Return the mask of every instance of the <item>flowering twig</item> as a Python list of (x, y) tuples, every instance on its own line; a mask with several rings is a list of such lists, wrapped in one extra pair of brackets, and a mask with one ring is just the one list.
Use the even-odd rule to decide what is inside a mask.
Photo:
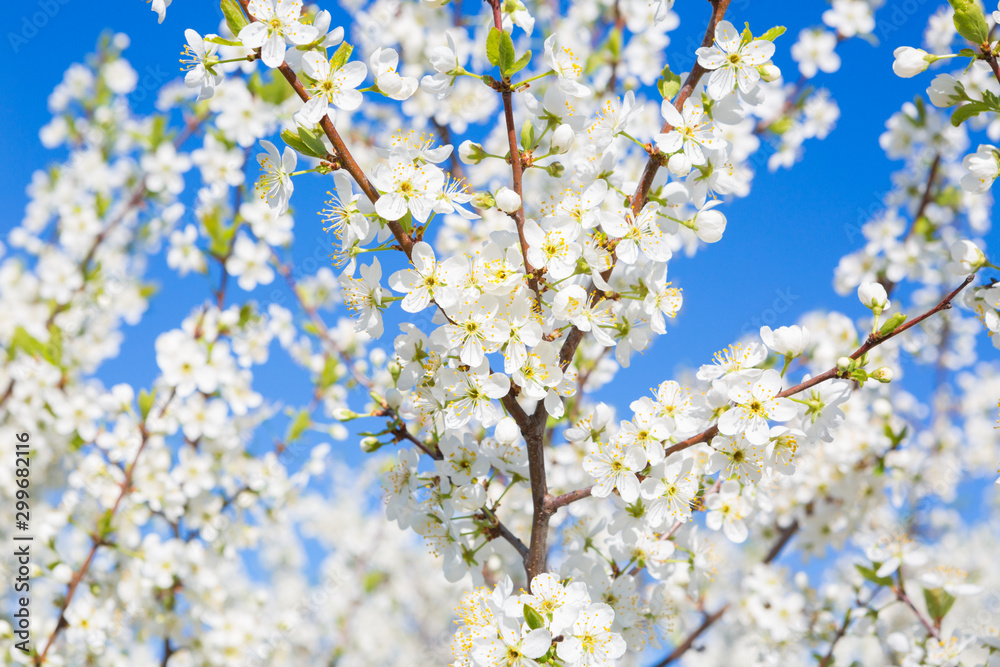
[[(100, 535), (100, 526), (91, 536), (91, 547), (82, 565), (73, 575), (68, 585), (67, 592), (60, 607), (59, 614), (55, 629), (49, 637), (41, 653), (36, 655), (34, 659), (35, 666), (45, 664), (47, 654), (60, 633), (67, 625), (65, 613), (71, 603), (77, 589), (88, 571), (90, 566), (99, 547), (106, 544), (105, 535)], [(132, 491), (132, 480), (137, 463), (149, 440), (149, 434), (146, 429), (146, 420), (139, 424), (141, 441), (133, 459), (125, 471), (124, 478), (120, 485), (120, 491), (111, 509), (102, 516), (101, 522), (110, 528), (112, 520), (119, 508), (123, 499)], [(158, 413), (158, 418), (162, 418), (174, 396), (176, 390), (172, 390), (170, 394)]]
[[(648, 200), (648, 194), (660, 165), (660, 159), (658, 154), (652, 154), (648, 160), (635, 193), (632, 198), (631, 207), (634, 214), (638, 214)], [(690, 96), (706, 70), (696, 61), (675, 99), (674, 106), (680, 112), (684, 103)], [(731, 0), (712, 0), (713, 12), (707, 27), (702, 43), (702, 47), (710, 47), (714, 43), (716, 26), (723, 18)], [(672, 129), (672, 125), (665, 121), (659, 133), (667, 133)]]
[[(975, 275), (971, 274), (960, 285), (947, 295), (934, 307), (884, 335), (872, 333), (859, 348), (848, 356), (855, 361), (875, 347), (904, 332), (940, 311), (949, 309), (955, 297), (974, 280)], [(777, 394), (775, 398), (785, 398), (799, 393), (827, 380), (843, 376), (843, 371), (835, 366), (830, 369), (783, 391)], [(717, 424), (700, 433), (666, 448), (665, 456), (684, 450), (701, 443), (710, 441), (719, 432)], [(555, 497), (549, 496), (546, 505), (553, 511), (563, 506), (589, 496), (591, 492), (591, 486)]]
[[(538, 295), (537, 279), (533, 276), (534, 270), (528, 259), (528, 243), (524, 233), (525, 224), (522, 181), (523, 173), (523, 164), (517, 140), (516, 129), (514, 124), (512, 95), (509, 83), (505, 78), (501, 90), (512, 171), (512, 183), (514, 192), (522, 199), (520, 206), (511, 216), (515, 223), (517, 231), (526, 273), (529, 277), (529, 286)], [(488, 0), (493, 12), (494, 25), (497, 30), (502, 30), (501, 0)]]

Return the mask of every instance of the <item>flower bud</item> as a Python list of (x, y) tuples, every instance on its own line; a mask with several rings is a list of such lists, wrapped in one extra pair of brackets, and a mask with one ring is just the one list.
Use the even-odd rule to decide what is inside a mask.
[(558, 126), (553, 133), (550, 143), (550, 152), (553, 154), (564, 154), (569, 150), (575, 137), (575, 133), (569, 125), (564, 123)]
[(470, 140), (465, 140), (459, 147), (459, 156), (462, 161), (467, 164), (477, 164), (487, 156), (479, 144), (474, 143)]
[(922, 49), (917, 49), (912, 47), (902, 46), (894, 50), (893, 54), (895, 58), (893, 65), (893, 70), (896, 75), (903, 78), (910, 78), (926, 70), (929, 64), (934, 57), (930, 55)]
[(397, 388), (389, 388), (386, 393), (385, 399), (388, 406), (394, 409), (398, 409), (402, 402), (402, 394)]
[(360, 415), (351, 410), (347, 408), (340, 408), (334, 410), (332, 415), (335, 420), (342, 421), (349, 421), (358, 418)]
[(881, 367), (870, 373), (869, 372), (869, 377), (876, 380), (881, 383), (888, 383), (892, 381), (894, 374), (890, 368), (886, 367)]
[(960, 82), (952, 76), (948, 74), (939, 74), (934, 79), (928, 88), (927, 93), (931, 102), (934, 106), (944, 108), (953, 106), (966, 98), (964, 88)]
[(369, 436), (362, 439), (361, 442), (361, 448), (364, 453), (373, 453), (379, 449), (383, 445), (377, 438)]
[(889, 307), (890, 303), (885, 289), (879, 282), (865, 282), (860, 285), (858, 289), (858, 297), (862, 304), (869, 308), (877, 315)]
[(543, 169), (551, 176), (555, 178), (561, 178), (565, 171), (564, 165), (560, 162), (554, 162)]
[(854, 361), (850, 358), (845, 356), (838, 359), (836, 365), (839, 371), (848, 371)]
[(767, 82), (771, 82), (775, 81), (781, 77), (781, 72), (779, 68), (769, 61), (768, 63), (757, 67), (763, 81)]
[(667, 163), (668, 170), (675, 175), (682, 177), (688, 175), (692, 168), (691, 160), (682, 152), (678, 152), (670, 157)]
[(514, 214), (521, 206), (521, 197), (514, 191), (506, 187), (501, 187), (495, 195), (496, 207), (508, 214)]

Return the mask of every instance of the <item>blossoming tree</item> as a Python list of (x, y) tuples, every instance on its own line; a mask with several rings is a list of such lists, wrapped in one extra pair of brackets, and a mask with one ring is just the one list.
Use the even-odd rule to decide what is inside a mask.
[[(1000, 135), (997, 21), (970, 0), (953, 0), (929, 19), (925, 49), (899, 46), (893, 70), (903, 78), (952, 64), (887, 122), (881, 146), (902, 164), (881, 213), (863, 224), (865, 244), (837, 266), (834, 287), (861, 300), (850, 313), (820, 312), (737, 341), (690, 374), (666, 378), (649, 393), (612, 397), (598, 390), (666, 332), (684, 297), (667, 279), (669, 262), (725, 242), (727, 200), (747, 196), (765, 145), (770, 169), (793, 166), (807, 140), (826, 138), (839, 114), (833, 99), (811, 81), (840, 67), (839, 43), (876, 32), (877, 0), (837, 0), (792, 42), (781, 25), (745, 26), (729, 0), (704, 2), (706, 30), (694, 52), (664, 48), (678, 23), (672, 0), (529, 1), (379, 0), (303, 7), (301, 0), (221, 0), (223, 20), (186, 29), (184, 81), (162, 89), (154, 116), (138, 116), (127, 105), (137, 75), (122, 55), (127, 37), (109, 36), (87, 65), (74, 65), (53, 93), (42, 143), (67, 148), (67, 160), (31, 180), (31, 203), (0, 267), (0, 333), (7, 354), (0, 369), (0, 449), (11, 458), (19, 434), (30, 434), (30, 477), (2, 468), (3, 538), (16, 534), (15, 503), (32, 501), (31, 621), (0, 620), (0, 650), (6, 663), (34, 665), (452, 665), (812, 664), (984, 665), (1000, 661), (1000, 575), (990, 563), (999, 546), (995, 501), (970, 520), (952, 506), (961, 484), (994, 473), (1000, 453), (996, 427), (1000, 365), (977, 361), (983, 331), (1000, 348), (1000, 290), (984, 248), (1000, 150), (985, 144), (970, 153), (970, 134)], [(150, 346), (159, 374), (148, 386), (103, 385), (95, 375), (158, 294), (143, 275), (163, 243), (171, 270), (209, 276), (203, 302)], [(300, 406), (265, 401), (253, 370), (268, 361), (274, 341), (311, 377), (310, 398)], [(316, 209), (334, 240), (334, 267), (305, 271), (286, 250)], [(330, 464), (329, 444), (306, 445), (314, 434), (358, 440), (373, 462), (357, 471)], [(934, 368), (934, 386), (919, 400), (900, 380), (904, 357)], [(325, 205), (294, 193), (302, 179), (322, 179), (331, 191)], [(791, 83), (771, 60), (786, 48), (800, 69)], [(253, 289), (282, 282), (293, 299), (261, 299)], [(287, 428), (263, 450), (258, 445), (284, 407)], [(171, 0), (152, 1), (162, 23)], [(5, 583), (19, 575), (5, 560)], [(330, 320), (341, 300), (349, 312)]]

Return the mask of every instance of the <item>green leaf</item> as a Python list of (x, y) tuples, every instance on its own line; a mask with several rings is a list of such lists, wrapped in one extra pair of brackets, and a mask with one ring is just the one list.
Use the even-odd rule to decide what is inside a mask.
[(337, 382), (338, 378), (338, 362), (334, 356), (327, 356), (320, 378), (320, 386), (324, 391)]
[(490, 63), (495, 66), (499, 66), (500, 62), (500, 46), (502, 31), (494, 27), (491, 28), (487, 38), (487, 57)]
[(535, 144), (535, 132), (534, 127), (530, 119), (528, 119), (523, 123), (521, 130), (521, 142), (523, 150), (528, 151), (533, 149)]
[[(982, 93), (984, 103), (990, 107), (994, 111), (1000, 111), (1000, 97), (988, 90), (984, 90)], [(964, 86), (963, 91), (964, 93)]]
[(951, 120), (952, 125), (957, 127), (967, 120), (979, 114), (991, 110), (988, 106), (981, 102), (970, 102), (955, 109), (952, 115)]
[(748, 21), (745, 25), (744, 30), (741, 35), (741, 46), (747, 45), (753, 40), (753, 36), (751, 31), (749, 27)]
[(944, 618), (951, 608), (956, 598), (941, 588), (934, 589), (924, 589), (923, 591), (928, 613), (934, 621), (936, 626)]
[(528, 604), (523, 604), (523, 611), (525, 619), (529, 627), (533, 630), (544, 627), (544, 619), (541, 614)]
[(622, 50), (622, 43), (623, 39), (622, 30), (617, 27), (611, 31), (604, 45), (604, 46), (615, 60), (619, 60)]
[(166, 138), (166, 118), (158, 115), (153, 118), (153, 126), (149, 135), (151, 148), (156, 149)]
[(976, 45), (988, 42), (989, 36), (989, 29), (983, 12), (975, 0), (948, 0), (955, 12), (953, 21), (957, 31), (960, 35)]
[(883, 336), (887, 335), (893, 331), (907, 319), (906, 315), (902, 313), (896, 313), (888, 320), (883, 324), (879, 331), (879, 335)]
[(313, 151), (313, 156), (322, 158), (326, 156), (328, 152), (326, 147), (322, 141), (315, 133), (308, 129), (301, 127), (298, 130), (299, 137), (306, 146)]
[(206, 37), (205, 41), (217, 44), (229, 46), (242, 46), (242, 42), (235, 40), (231, 40), (220, 37), (216, 35), (217, 36)]
[(501, 31), (498, 55), (499, 55), (499, 64), (501, 73), (505, 78), (509, 78), (512, 69), (517, 58), (513, 43), (509, 34), (505, 31)]
[(298, 439), (306, 429), (310, 427), (312, 423), (311, 418), (311, 413), (304, 409), (299, 411), (295, 418), (289, 426), (285, 439), (285, 446), (289, 445)]
[(657, 82), (657, 87), (663, 99), (668, 100), (674, 97), (680, 89), (681, 85), (681, 80), (680, 76), (671, 72), (669, 64), (664, 66), (659, 79)]
[(786, 26), (774, 26), (768, 30), (762, 35), (758, 39), (766, 40), (772, 42), (786, 32)]
[(227, 25), (234, 36), (238, 36), (239, 32), (249, 23), (239, 3), (234, 0), (221, 0), (220, 6), (225, 18)]
[(876, 570), (871, 568), (866, 567), (859, 564), (854, 565), (861, 575), (867, 580), (880, 586), (892, 586), (892, 581), (890, 577), (880, 577), (876, 574)]
[(283, 130), (281, 133), (282, 140), (289, 146), (299, 153), (304, 155), (311, 156), (312, 154), (308, 146), (300, 139), (298, 135), (293, 133), (289, 130)]
[(13, 359), (19, 349), (32, 357), (45, 356), (45, 346), (38, 340), (32, 336), (21, 326), (17, 326), (14, 331), (11, 343), (8, 350), (8, 358)]
[(511, 76), (525, 68), (530, 63), (532, 52), (529, 50), (524, 54), (515, 62), (513, 64), (508, 71), (508, 75)]
[(147, 392), (145, 389), (141, 390), (138, 399), (138, 404), (141, 418), (144, 422), (147, 418), (155, 401), (156, 390), (154, 388), (152, 392)]
[(353, 46), (345, 41), (340, 44), (331, 59), (331, 70), (334, 71), (339, 69), (346, 64), (353, 50)]

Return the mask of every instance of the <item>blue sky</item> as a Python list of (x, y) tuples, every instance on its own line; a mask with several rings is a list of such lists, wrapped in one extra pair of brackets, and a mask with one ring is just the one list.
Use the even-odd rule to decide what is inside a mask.
[[(757, 172), (750, 197), (723, 206), (730, 223), (723, 240), (691, 258), (672, 259), (669, 277), (684, 289), (685, 306), (667, 333), (608, 388), (605, 399), (623, 405), (670, 375), (679, 364), (694, 367), (709, 360), (713, 353), (763, 324), (788, 325), (811, 309), (837, 309), (856, 317), (862, 314), (855, 296), (838, 297), (831, 287), (833, 271), (842, 256), (859, 246), (858, 224), (863, 212), (878, 207), (890, 184), (890, 173), (902, 164), (887, 160), (877, 142), (888, 117), (929, 85), (931, 75), (905, 81), (892, 75), (892, 50), (899, 45), (919, 45), (926, 18), (939, 4), (916, 1), (892, 4), (878, 12), (880, 46), (854, 38), (838, 47), (843, 63), (839, 72), (814, 78), (815, 85), (829, 88), (842, 113), (835, 130), (823, 141), (809, 140), (803, 160), (791, 170)], [(178, 59), (185, 27), (214, 32), (221, 15), (214, 3), (178, 0), (169, 8), (165, 22), (159, 26), (147, 3), (134, 0), (97, 5), (85, 0), (34, 0), (4, 12), (1, 49), (7, 66), (0, 68), (0, 111), (7, 127), (0, 137), (0, 195), (5, 203), (0, 219), (5, 234), (23, 215), (30, 173), (63, 156), (40, 147), (37, 130), (49, 119), (45, 100), (70, 63), (82, 61), (105, 28), (130, 34), (133, 46), (125, 53), (139, 73), (141, 85), (160, 85), (178, 75)], [(151, 264), (151, 277), (168, 287), (169, 294), (155, 299), (142, 324), (126, 330), (127, 341), (120, 358), (108, 362), (99, 375), (109, 384), (123, 380), (146, 387), (157, 372), (152, 354), (154, 334), (172, 326), (210, 294), (204, 279), (196, 276), (180, 280), (166, 270), (161, 257)], [(792, 81), (799, 75), (787, 52), (802, 28), (819, 24), (824, 2), (776, 3), (735, 0), (727, 15), (737, 26), (748, 20), (756, 34), (777, 23), (788, 26), (788, 33), (778, 40), (775, 61)], [(287, 372), (286, 357), (275, 347), (271, 363), (256, 373), (270, 396), (307, 400), (309, 386), (304, 374)], [(680, 0), (676, 8), (683, 21), (672, 35), (674, 49), (701, 41), (709, 3)], [(314, 254), (319, 225), (307, 209), (297, 218), (295, 256), (300, 259)], [(318, 210), (327, 183), (301, 183), (295, 195), (314, 198)], [(131, 96), (138, 112), (150, 112), (155, 95), (140, 92)], [(357, 460), (357, 445), (348, 442), (340, 452), (349, 460)], [(669, 50), (671, 62), (691, 62)], [(389, 346), (395, 332), (389, 326), (383, 342)], [(911, 16), (904, 9), (917, 7)]]

